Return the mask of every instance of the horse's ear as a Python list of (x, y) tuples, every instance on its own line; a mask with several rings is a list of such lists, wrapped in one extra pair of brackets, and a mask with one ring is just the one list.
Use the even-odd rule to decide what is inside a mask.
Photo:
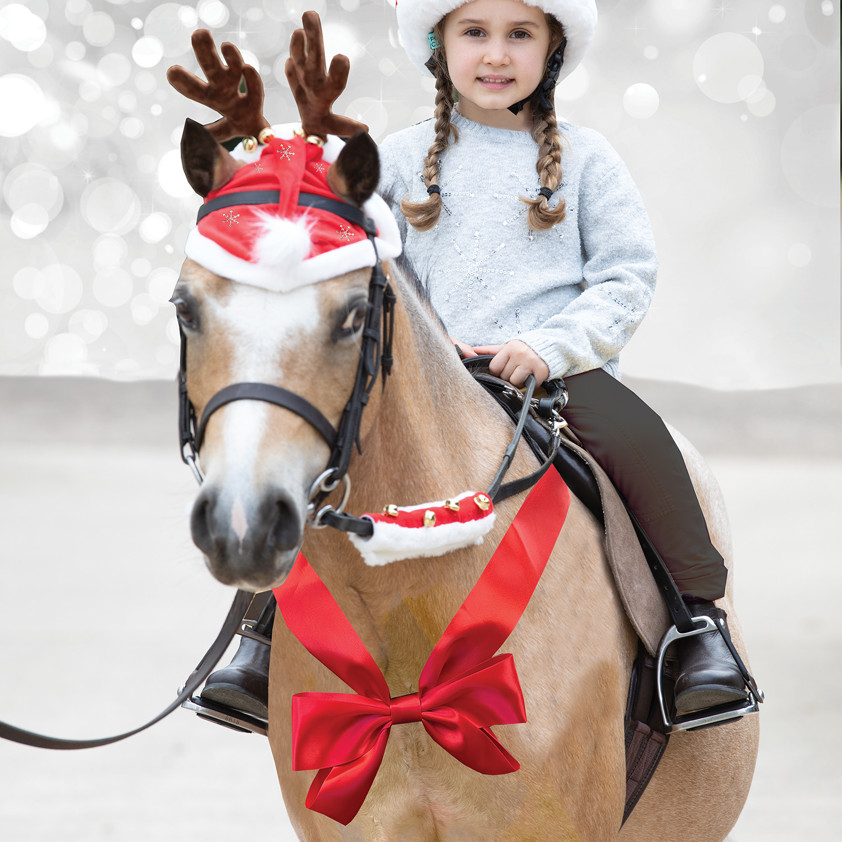
[(213, 137), (203, 125), (187, 117), (185, 123), (181, 141), (181, 154), (184, 173), (192, 189), (202, 197), (225, 184), (243, 164), (231, 156)]
[(329, 170), (327, 176), (329, 186), (337, 195), (359, 207), (373, 194), (377, 187), (380, 175), (378, 148), (367, 132), (359, 131), (350, 138)]

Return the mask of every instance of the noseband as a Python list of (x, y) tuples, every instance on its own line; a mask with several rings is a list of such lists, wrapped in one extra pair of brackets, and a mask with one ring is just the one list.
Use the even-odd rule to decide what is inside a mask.
[[(304, 192), (299, 198), (299, 205), (328, 211), (364, 230), (374, 250), (375, 260), (369, 284), (368, 308), (362, 333), (360, 355), (353, 389), (336, 430), (318, 409), (301, 396), (272, 384), (246, 382), (229, 385), (217, 392), (208, 402), (199, 421), (187, 392), (187, 341), (183, 330), (179, 326), (181, 343), (179, 378), (179, 427), (182, 460), (190, 467), (200, 485), (204, 480), (198, 465), (198, 456), (210, 417), (223, 406), (238, 400), (257, 400), (276, 405), (294, 413), (313, 426), (332, 450), (325, 470), (313, 484), (308, 507), (308, 518), (311, 525), (319, 527), (328, 525), (363, 535), (371, 535), (372, 521), (352, 517), (342, 512), (348, 497), (349, 481), (347, 474), (354, 444), (361, 453), (360, 430), (361, 418), (378, 375), (382, 371), (384, 385), (393, 363), (392, 352), (395, 294), (383, 272), (375, 242), (377, 232), (374, 222), (359, 209), (343, 202)], [(227, 195), (203, 205), (199, 218), (220, 207), (272, 202), (265, 192), (246, 191)], [(320, 505), (344, 480), (346, 488), (343, 500), (338, 508)]]

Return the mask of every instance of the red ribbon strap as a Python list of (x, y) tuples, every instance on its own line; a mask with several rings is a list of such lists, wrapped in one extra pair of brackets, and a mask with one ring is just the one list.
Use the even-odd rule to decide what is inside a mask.
[(526, 722), (524, 702), (512, 654), (494, 655), (511, 633), (527, 605), (552, 552), (569, 506), (569, 492), (556, 471), (548, 471), (531, 491), (479, 579), (438, 642), (421, 672), (418, 692), (392, 699), (383, 675), (342, 611), (304, 556), (300, 554), (285, 584), (273, 591), (287, 626), (311, 654), (353, 689), (356, 694), (299, 693), (292, 700), (293, 770), (319, 769), (306, 800), (307, 807), (348, 825), (364, 802), (381, 762), (392, 725), (421, 721), (430, 737), (466, 766), (484, 774), (504, 774), (518, 770), (519, 764), (490, 731), (492, 725)]

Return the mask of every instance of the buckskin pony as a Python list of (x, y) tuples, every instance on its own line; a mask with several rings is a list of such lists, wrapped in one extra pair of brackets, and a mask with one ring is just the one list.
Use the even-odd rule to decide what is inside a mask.
[[(209, 33), (198, 31), (193, 40), (210, 85), (177, 68), (170, 81), (188, 95), (219, 108), (224, 118), (210, 128), (217, 138), (260, 135), (238, 159), (198, 124), (187, 121), (182, 148), (187, 179), (206, 201), (201, 222), (189, 237), (185, 262), (173, 298), (183, 334), (188, 399), (198, 418), (203, 482), (190, 519), (194, 540), (220, 582), (256, 591), (283, 586), (301, 549), (351, 627), (314, 597), (315, 588), (292, 601), (293, 625), (309, 625), (311, 648), (359, 650), (364, 645), (387, 686), (392, 702), (372, 702), (371, 716), (341, 717), (315, 734), (327, 755), (379, 716), (382, 759), (363, 788), (361, 802), (337, 820), (305, 806), (315, 776), (317, 790), (327, 773), (293, 768), (292, 697), (303, 692), (350, 698), (348, 685), (304, 647), (279, 615), (274, 628), (270, 671), (269, 740), (290, 819), (302, 841), (456, 842), (456, 840), (723, 841), (739, 815), (752, 779), (758, 739), (757, 717), (674, 736), (645, 794), (622, 829), (625, 765), (623, 719), (632, 662), (638, 647), (606, 565), (601, 526), (575, 497), (533, 595), (501, 651), (512, 655), (524, 699), (525, 723), (514, 714), (435, 740), (420, 720), (419, 679), (432, 652), (533, 492), (521, 492), (494, 507), (495, 520), (484, 541), (434, 556), (370, 566), (340, 530), (316, 527), (348, 516), (486, 490), (512, 437), (511, 421), (465, 370), (428, 302), (395, 259), (400, 247), (384, 204), (373, 194), (377, 184), (377, 148), (352, 122), (329, 112), (349, 70), (343, 56), (326, 73), (317, 16), (305, 14), (305, 30), (294, 33), (288, 72), (302, 114), (302, 132), (271, 130), (262, 114), (262, 85), (231, 44), (222, 45), (227, 68), (218, 57)], [(680, 439), (714, 542), (730, 563), (731, 547), (722, 495), (698, 453)], [(482, 746), (514, 759), (509, 774), (481, 774), (441, 744), (485, 740)], [(517, 448), (508, 477), (525, 477), (538, 466), (529, 448)], [(344, 424), (347, 406), (361, 395), (359, 429)], [(344, 446), (345, 470), (326, 466), (338, 451), (337, 428)], [(730, 593), (722, 601), (731, 619), (734, 640), (742, 648)], [(439, 712), (439, 738), (446, 731), (452, 709)], [(546, 516), (546, 528), (559, 528), (561, 512)], [(342, 766), (334, 794), (342, 802)], [(497, 594), (501, 614), (509, 593)]]

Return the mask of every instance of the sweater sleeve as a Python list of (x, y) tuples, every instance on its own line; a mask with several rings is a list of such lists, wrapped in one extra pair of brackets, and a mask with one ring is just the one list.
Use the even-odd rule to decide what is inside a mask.
[(601, 157), (607, 166), (588, 166), (583, 169), (577, 198), (579, 227), (583, 264), (583, 291), (561, 311), (540, 326), (517, 337), (536, 351), (549, 366), (551, 378), (558, 378), (602, 367), (614, 360), (633, 335), (647, 311), (653, 295), (657, 272), (657, 260), (650, 223), (639, 193), (625, 165), (614, 150), (605, 142), (606, 149)]

